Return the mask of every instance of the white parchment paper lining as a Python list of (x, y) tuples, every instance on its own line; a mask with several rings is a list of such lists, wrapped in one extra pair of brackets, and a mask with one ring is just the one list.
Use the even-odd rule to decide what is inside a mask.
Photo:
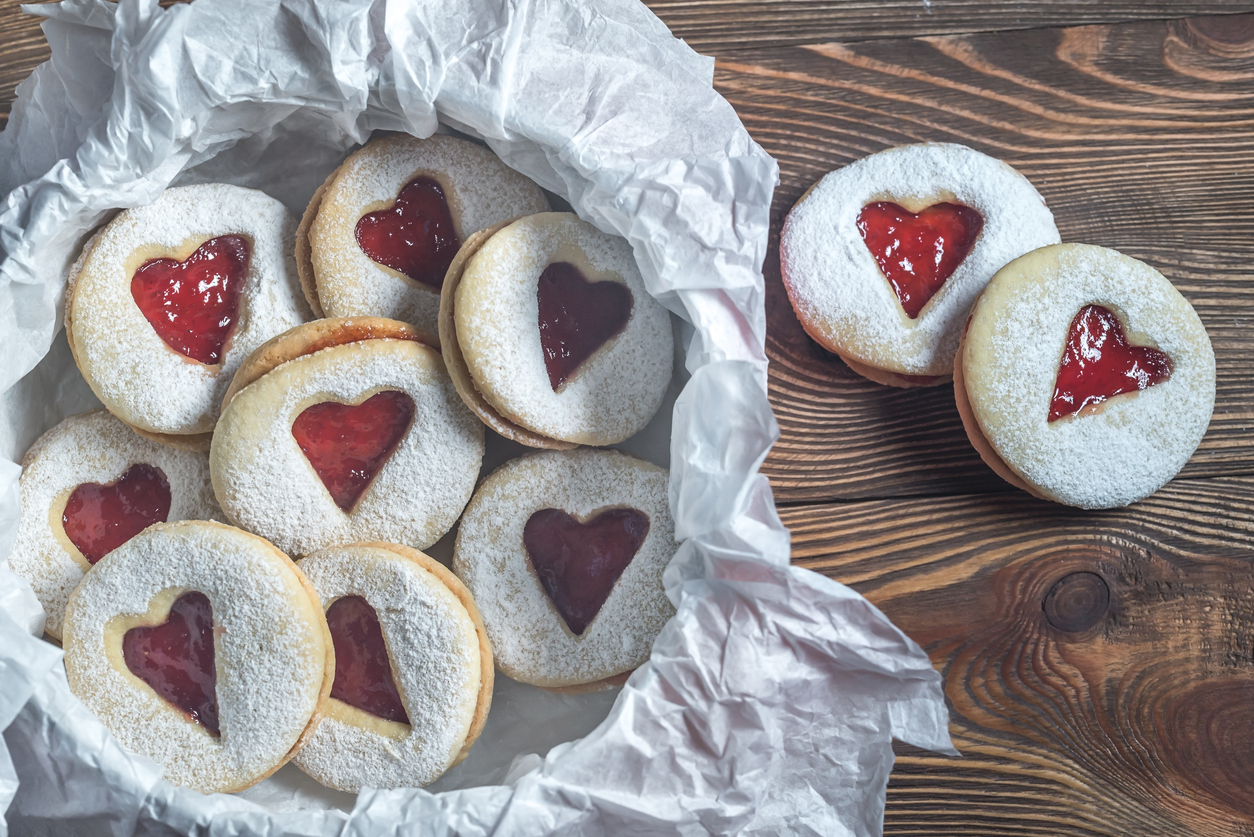
[[(114, 208), (145, 204), (176, 179), (220, 179), (265, 189), (299, 214), (313, 189), (350, 148), (381, 128), (429, 136), (442, 123), (485, 140), (506, 162), (568, 200), (584, 219), (630, 240), (650, 291), (686, 322), (688, 382), (674, 404), (671, 439), (671, 502), (682, 547), (665, 577), (678, 613), (656, 641), (652, 658), (617, 695), (568, 703), (571, 714), (610, 711), (587, 736), (516, 762), (501, 783), (448, 791), (365, 791), (345, 810), (321, 807), (298, 788), (275, 787), (255, 797), (205, 796), (163, 782), (158, 765), (125, 752), (68, 691), (57, 648), (35, 638), (43, 617), (29, 590), (0, 562), (0, 810), (16, 833), (375, 834), (405, 829), (406, 834), (875, 834), (880, 832), (893, 737), (934, 750), (951, 751), (940, 681), (923, 652), (859, 595), (816, 574), (788, 566), (789, 540), (758, 467), (778, 432), (767, 401), (762, 266), (777, 170), (712, 86), (713, 61), (693, 53), (635, 0), (202, 0), (161, 10), (154, 0), (69, 0), (27, 10), (41, 15), (54, 56), (23, 83), (0, 149), (0, 556), (11, 550), (17, 520), (17, 460), (38, 433), (92, 403), (58, 333), (65, 272), (84, 236)], [(556, 725), (570, 699), (539, 694), (507, 702), (520, 727), (534, 717)]]

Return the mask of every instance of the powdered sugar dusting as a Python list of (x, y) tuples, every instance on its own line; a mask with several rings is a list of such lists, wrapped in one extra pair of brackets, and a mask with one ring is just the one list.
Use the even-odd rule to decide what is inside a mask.
[[(457, 395), (438, 350), (407, 340), (373, 339), (329, 348), (286, 362), (239, 392), (225, 410), (212, 442), (210, 461), (214, 490), (226, 514), (240, 526), (269, 539), (290, 555), (302, 555), (329, 546), (374, 540), (426, 548), (453, 526), (473, 491), (484, 451), (483, 427)], [(327, 400), (356, 404), (385, 389), (407, 392), (416, 404), (412, 425), (350, 514), (336, 505), (291, 433), (292, 423), (305, 408)]]
[(11, 570), (29, 581), (47, 615), (46, 632), (59, 638), (66, 603), (84, 575), (85, 560), (65, 537), (60, 518), (71, 491), (83, 483), (111, 484), (119, 480), (133, 464), (149, 464), (161, 469), (169, 484), (171, 501), (168, 520), (218, 519), (222, 516), (212, 492), (207, 454), (170, 448), (145, 439), (103, 409), (69, 417), (43, 435), (30, 450), (20, 479), (21, 509), (15, 546), (8, 560)]
[(299, 562), (326, 608), (342, 596), (362, 596), (377, 613), (396, 683), (410, 721), (409, 736), (398, 741), (331, 716), (325, 718), (295, 759), (297, 765), (323, 784), (353, 793), (366, 786), (378, 788), (417, 787), (433, 782), (451, 765), (463, 746), (477, 706), (480, 686), (479, 647), (475, 624), (463, 605), (444, 583), (414, 561), (386, 549), (356, 545), (320, 551)]
[[(525, 427), (552, 438), (585, 444), (603, 445), (617, 443), (639, 432), (659, 409), (672, 373), (673, 342), (668, 312), (648, 294), (627, 241), (604, 233), (571, 214), (547, 213), (522, 219), (496, 233), (469, 261), (456, 294), (454, 311), (458, 341), (477, 387), (498, 411)], [(582, 269), (589, 281), (618, 281), (627, 286), (632, 296), (631, 316), (622, 332), (590, 357), (558, 393), (552, 389), (545, 364), (538, 324), (537, 282), (546, 265), (556, 261), (569, 261)]]
[[(1206, 331), (1190, 305), (1159, 272), (1141, 262), (1097, 246), (1069, 244), (1042, 249), (1010, 264), (996, 276), (973, 313), (964, 354), (964, 374), (971, 406), (988, 440), (1009, 466), (1053, 500), (1086, 509), (1128, 505), (1156, 491), (1183, 467), (1204, 436), (1213, 410), (1215, 387), (1214, 356)], [(1078, 414), (1049, 423), (1047, 419), (1061, 359), (1075, 313), (1088, 304), (1099, 304), (1117, 313), (1132, 345), (1150, 345), (1168, 353), (1173, 366), (1169, 379), (1142, 391), (1112, 398), (1094, 415)]]
[[(966, 314), (983, 287), (1001, 266), (1032, 249), (1061, 241), (1051, 213), (1028, 180), (1002, 162), (962, 145), (929, 143), (896, 147), (868, 156), (822, 178), (791, 210), (781, 234), (781, 267), (792, 302), (806, 327), (830, 348), (870, 366), (910, 375), (943, 375), (950, 374)], [(855, 225), (860, 211), (871, 202), (911, 200), (931, 203), (955, 201), (977, 210), (985, 222), (975, 245), (914, 321), (909, 318)]]
[[(667, 498), (668, 471), (617, 452), (584, 448), (532, 454), (509, 462), (489, 476), (480, 487), (463, 517), (456, 543), (453, 570), (468, 586), (481, 612), (499, 669), (512, 678), (544, 687), (593, 682), (636, 667), (648, 659), (653, 640), (674, 611), (662, 587), (662, 573), (677, 549)], [(650, 526), (647, 538), (618, 581), (599, 613), (581, 636), (570, 633), (540, 583), (523, 544), (523, 528), (533, 513), (545, 508), (557, 508), (583, 520), (608, 507), (631, 507), (648, 515)]]
[[(162, 763), (168, 781), (207, 792), (241, 788), (267, 773), (284, 759), (308, 724), (318, 704), (326, 665), (325, 627), (291, 563), (262, 540), (222, 524), (199, 522), (154, 525), (104, 558), (86, 576), (70, 600), (65, 623), (66, 669), (73, 692), (95, 713), (124, 747)], [(147, 613), (153, 598), (164, 590), (199, 591), (210, 599), (215, 629), (216, 692), (220, 711), (220, 738), (215, 738), (124, 668), (111, 662), (108, 643), (115, 643), (114, 658), (121, 661), (121, 634), (106, 640), (106, 624), (115, 616)]]
[(348, 158), (326, 193), (310, 232), (310, 243), (320, 302), (327, 317), (378, 316), (402, 320), (436, 333), (440, 293), (370, 259), (361, 249), (355, 238), (357, 222), (365, 213), (394, 203), (403, 186), (420, 174), (433, 177), (443, 188), (459, 240), (464, 242), (471, 234), (516, 216), (548, 211), (548, 202), (539, 186), (508, 167), (489, 150), (473, 143), (443, 135), (421, 139), (401, 135), (373, 141)]
[[(109, 409), (132, 425), (158, 433), (187, 434), (211, 432), (217, 419), (220, 403), (236, 369), (255, 348), (274, 336), (305, 321), (309, 311), (300, 289), (293, 256), (296, 221), (281, 203), (260, 192), (223, 184), (210, 184), (167, 189), (152, 205), (122, 211), (96, 238), (74, 283), (71, 318), (77, 362), (94, 391)], [(192, 240), (199, 243), (227, 234), (241, 234), (252, 239), (249, 269), (240, 300), (236, 325), (227, 342), (221, 365), (209, 366), (191, 360), (163, 343), (133, 299), (128, 262), (137, 250), (152, 245), (175, 249)]]

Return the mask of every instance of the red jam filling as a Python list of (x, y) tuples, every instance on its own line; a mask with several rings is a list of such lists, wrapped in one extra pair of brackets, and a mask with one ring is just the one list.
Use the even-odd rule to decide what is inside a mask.
[(76, 487), (67, 500), (62, 517), (64, 533), (91, 565), (150, 525), (167, 520), (171, 504), (171, 491), (166, 477), (160, 469), (147, 464), (137, 464), (130, 467), (121, 478), (111, 484), (84, 483)]
[(363, 252), (370, 258), (436, 290), (441, 289), (446, 272), (460, 246), (446, 198), (440, 184), (430, 177), (419, 176), (403, 187), (392, 207), (366, 214), (359, 219), (355, 231), (356, 239)]
[(210, 602), (203, 593), (189, 592), (180, 596), (172, 606), (167, 621), (161, 625), (132, 628), (123, 637), (123, 656), (128, 669), (151, 687), (162, 698), (180, 709), (191, 719), (201, 724), (215, 736), (219, 736), (219, 713), (217, 699), (213, 617)]
[(1172, 364), (1168, 354), (1155, 348), (1131, 346), (1116, 315), (1107, 308), (1096, 305), (1087, 305), (1080, 310), (1071, 323), (1068, 341), (1061, 360), (1048, 418), (1050, 422), (1098, 404), (1123, 393), (1140, 391), (1166, 380), (1171, 374)]
[(293, 436), (337, 505), (346, 512), (351, 511), (408, 430), (415, 411), (414, 401), (405, 392), (383, 391), (355, 406), (328, 401), (309, 406), (296, 418), (292, 428)]
[(976, 210), (954, 203), (934, 204), (916, 215), (891, 202), (877, 202), (865, 206), (858, 216), (857, 225), (866, 245), (897, 294), (904, 310), (914, 320), (971, 250), (983, 226), (983, 218)]
[(237, 317), (240, 295), (247, 276), (250, 257), (250, 244), (243, 236), (227, 235), (207, 240), (186, 260), (181, 262), (166, 258), (147, 261), (135, 272), (131, 284), (132, 296), (145, 317), (166, 344), (186, 356), (205, 364), (217, 364)]
[(571, 631), (581, 636), (607, 600), (615, 584), (642, 545), (649, 531), (649, 519), (642, 511), (628, 508), (606, 510), (585, 524), (563, 511), (550, 508), (533, 513), (524, 527), (524, 545), (543, 587)]
[(568, 262), (555, 262), (546, 267), (539, 278), (537, 293), (539, 330), (545, 362), (552, 389), (556, 392), (594, 352), (624, 329), (630, 317), (632, 305), (631, 291), (625, 286), (613, 281), (589, 282), (578, 268)]
[(364, 597), (346, 596), (336, 600), (327, 610), (326, 616), (334, 647), (336, 669), (330, 696), (382, 719), (409, 724), (409, 719), (397, 690), (377, 614)]

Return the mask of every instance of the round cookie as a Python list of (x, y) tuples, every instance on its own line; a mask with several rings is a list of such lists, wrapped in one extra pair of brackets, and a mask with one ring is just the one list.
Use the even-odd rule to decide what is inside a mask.
[(997, 273), (974, 306), (955, 363), (955, 394), (967, 433), (985, 461), (1010, 482), (1048, 500), (1089, 509), (1124, 506), (1150, 495), (1180, 471), (1202, 439), (1214, 408), (1215, 362), (1209, 338), (1195, 311), (1166, 278), (1147, 265), (1112, 250), (1089, 245), (1065, 244), (1042, 248), (1013, 261)]
[(331, 687), (335, 658), (320, 603), (301, 573), (287, 557), (260, 538), (216, 522), (181, 522), (154, 525), (109, 554), (88, 573), (69, 600), (64, 625), (65, 666), (70, 688), (127, 749), (161, 763), (167, 781), (207, 793), (237, 791), (257, 783), (286, 762), (315, 729)]
[(856, 373), (879, 383), (901, 387), (937, 385), (949, 380), (965, 314), (998, 268), (1025, 252), (1060, 241), (1051, 213), (1031, 183), (1007, 164), (962, 145), (929, 143), (896, 147), (870, 155), (820, 179), (800, 199), (786, 218), (780, 241), (781, 274), (792, 305), (806, 332), (824, 347), (840, 355)]
[(661, 575), (678, 548), (668, 504), (668, 471), (616, 451), (584, 449), (539, 452), (506, 463), (483, 482), (463, 517), (455, 547), (453, 571), (466, 583), (481, 611), (499, 670), (516, 680), (552, 689), (598, 683), (638, 667), (648, 659), (653, 641), (675, 611), (664, 591)]
[(457, 396), (437, 349), (422, 341), (429, 339), (406, 324), (375, 318), (346, 318), (311, 322), (262, 347), (241, 369), (241, 383), (227, 400), (209, 453), (214, 492), (229, 520), (270, 540), (290, 554), (301, 555), (330, 546), (377, 539), (426, 549), (453, 526), (473, 491), (484, 451), (483, 428)]
[(417, 550), (391, 544), (373, 543), (329, 548), (298, 562), (324, 604), (338, 664), (324, 719), (295, 758), (295, 764), (323, 785), (354, 793), (367, 786), (382, 789), (427, 785), (465, 757), (484, 726), (491, 701), (494, 673), (491, 649), (475, 604), (466, 588), (447, 568)]
[(67, 418), (39, 438), (23, 459), (20, 483), (21, 509), (15, 545), (8, 559), (10, 569), (29, 581), (46, 614), (45, 631), (59, 639), (67, 599), (93, 563), (153, 523), (189, 519), (215, 519), (222, 515), (213, 496), (206, 453), (169, 448), (142, 437), (103, 409)]
[(509, 168), (486, 147), (441, 134), (422, 139), (397, 134), (370, 142), (349, 157), (316, 193), (303, 219), (297, 241), (297, 262), (310, 306), (330, 317), (375, 316), (404, 320), (434, 333), (444, 272), (461, 244), (477, 231), (515, 217), (549, 210), (543, 191), (526, 177)]
[(163, 444), (207, 450), (221, 399), (239, 363), (261, 344), (309, 317), (292, 258), (296, 221), (279, 202), (258, 191), (222, 184), (168, 188), (153, 204), (122, 211), (88, 243), (71, 273), (66, 304), (67, 337), (80, 371), (109, 411), (141, 433)]
[(514, 221), (485, 238), (468, 241), (465, 249), (478, 247), (463, 263), (454, 263), (445, 286), (441, 320), (441, 344), (463, 399), (494, 429), (527, 445), (565, 448), (572, 444), (609, 445), (623, 440), (642, 430), (661, 405), (672, 374), (673, 341), (668, 313), (646, 290), (629, 245), (622, 239), (607, 235), (570, 213), (543, 213)]

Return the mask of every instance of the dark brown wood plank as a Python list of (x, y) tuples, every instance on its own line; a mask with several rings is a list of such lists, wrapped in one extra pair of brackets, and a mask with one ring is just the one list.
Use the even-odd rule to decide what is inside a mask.
[[(1009, 162), (1036, 183), (1055, 213), (1064, 240), (1111, 246), (1157, 267), (1192, 301), (1210, 332), (1218, 363), (1218, 401), (1210, 430), (1184, 477), (1254, 473), (1254, 390), (1247, 371), (1254, 362), (1254, 283), (1254, 15), (1239, 26), (1224, 18), (791, 48), (718, 63), (715, 83), (736, 108), (753, 137), (780, 162), (782, 180), (773, 209), (774, 232), (801, 193), (823, 174), (884, 147), (919, 141), (961, 142)], [(771, 397), (784, 435), (764, 465), (781, 503), (1005, 489), (966, 442), (949, 388), (898, 390), (861, 380), (804, 334), (782, 290), (774, 239), (765, 264)]]
[(1038, 28), (1051, 28), (1240, 13), (1252, 10), (1248, 0), (1078, 0), (1050, 0), (1041, 3), (1030, 0), (646, 0), (646, 4), (680, 37), (699, 51), (721, 57), (736, 50), (755, 47), (774, 48), (781, 46)]
[(19, 0), (0, 0), (0, 131), (7, 124), (10, 108), (15, 96), (15, 87), (30, 74), (34, 67), (51, 56), (50, 49), (39, 27), (39, 19), (22, 13)]
[(1254, 829), (1254, 478), (1182, 480), (1129, 509), (1086, 513), (1015, 494), (849, 502), (782, 509), (782, 517), (793, 533), (794, 561), (856, 588), (926, 649), (943, 677), (959, 761), (904, 748), (889, 789), (886, 834), (1250, 835)]

